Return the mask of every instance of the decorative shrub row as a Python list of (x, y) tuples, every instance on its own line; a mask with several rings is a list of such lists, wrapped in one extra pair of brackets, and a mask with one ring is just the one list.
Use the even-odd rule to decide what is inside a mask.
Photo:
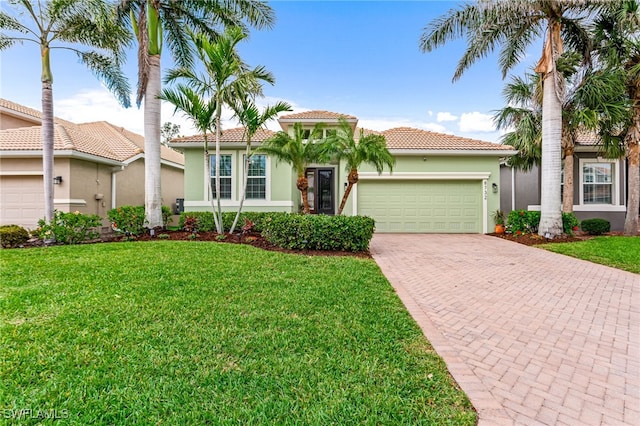
[(263, 229), (262, 234), (269, 243), (285, 248), (295, 249), (360, 251), (364, 251), (368, 249), (370, 241), (373, 235), (375, 222), (372, 218), (361, 216), (341, 216), (286, 214), (278, 214), (267, 218), (262, 224)]
[(593, 218), (591, 219), (586, 219), (582, 221), (581, 226), (582, 230), (586, 232), (590, 235), (599, 235), (610, 232), (610, 222), (604, 219), (598, 218)]
[[(244, 225), (245, 219), (253, 223), (253, 231), (260, 233), (270, 243), (283, 248), (292, 249), (362, 251), (367, 250), (374, 231), (374, 220), (368, 217), (356, 216), (337, 216), (293, 214), (281, 212), (242, 212), (237, 227), (239, 231)], [(213, 212), (205, 212), (183, 212), (180, 216), (180, 228), (192, 232), (210, 232), (215, 231)], [(223, 212), (223, 218), (224, 230), (229, 230), (235, 217), (236, 212)]]
[[(537, 233), (541, 216), (541, 211), (513, 210), (508, 215), (506, 227), (507, 231), (516, 234)], [(569, 235), (573, 235), (573, 230), (580, 224), (574, 213), (566, 213), (562, 212), (563, 232)]]
[(4, 225), (0, 227), (0, 243), (1, 247), (6, 248), (11, 248), (20, 246), (29, 240), (30, 236), (28, 231), (24, 228), (18, 225)]
[[(122, 206), (108, 211), (107, 215), (113, 229), (118, 232), (128, 235), (140, 235), (146, 231), (145, 210), (144, 206)], [(171, 219), (172, 213), (170, 208), (166, 206), (162, 206), (162, 213), (163, 223), (165, 227)]]
[(68, 244), (77, 244), (89, 240), (97, 238), (100, 234), (98, 228), (102, 225), (102, 220), (98, 215), (92, 214), (93, 215), (82, 214), (77, 211), (72, 214), (55, 210), (53, 220), (48, 225), (43, 218), (38, 221), (38, 227), (37, 231), (40, 238), (46, 240), (53, 240), (59, 243)]
[[(207, 232), (211, 232), (216, 230), (213, 213), (210, 211), (204, 211), (200, 212), (182, 212), (180, 215), (179, 224), (180, 228), (190, 232), (194, 231)], [(245, 219), (253, 223), (253, 231), (261, 233), (263, 229), (262, 224), (265, 219), (280, 214), (285, 214), (287, 213), (267, 212), (242, 212), (236, 226), (236, 231), (240, 231), (245, 224)], [(226, 231), (229, 231), (237, 213), (235, 212), (223, 212), (223, 226)]]

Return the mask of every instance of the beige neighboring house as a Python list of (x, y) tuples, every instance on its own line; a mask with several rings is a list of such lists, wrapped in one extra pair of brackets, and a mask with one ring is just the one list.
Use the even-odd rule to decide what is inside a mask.
[[(54, 206), (56, 210), (68, 212), (77, 211), (88, 214), (96, 214), (106, 219), (108, 210), (122, 205), (144, 205), (144, 140), (142, 136), (104, 121), (78, 124), (56, 118), (54, 126)], [(17, 224), (29, 229), (35, 228), (39, 219), (44, 217), (44, 192), (42, 162), (41, 115), (39, 111), (0, 98), (0, 225)], [(162, 145), (161, 152), (162, 204), (175, 209), (176, 198), (183, 198), (184, 184), (184, 155)]]

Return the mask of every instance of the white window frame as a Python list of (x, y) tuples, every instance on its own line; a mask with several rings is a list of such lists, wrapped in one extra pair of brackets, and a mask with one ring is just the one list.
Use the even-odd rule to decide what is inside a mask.
[[(271, 188), (270, 179), (270, 165), (271, 161), (269, 156), (265, 154), (253, 154), (252, 156), (260, 155), (265, 157), (265, 174), (264, 178), (265, 186), (265, 199), (255, 198), (250, 199), (245, 197), (245, 202), (250, 202), (271, 201), (270, 186)], [(246, 155), (244, 153), (241, 157), (242, 161), (242, 166), (241, 170), (243, 171), (242, 178), (244, 178), (244, 168), (246, 163), (245, 160)], [(249, 175), (248, 178), (252, 178)]]
[[(626, 211), (625, 206), (620, 204), (620, 188), (621, 190), (620, 171), (621, 163), (619, 159), (609, 159), (599, 157), (595, 158), (579, 158), (579, 165), (579, 204), (574, 206), (574, 210), (579, 211)], [(612, 197), (611, 204), (584, 204), (584, 166), (592, 163), (607, 163), (612, 164)]]
[[(237, 201), (238, 198), (236, 189), (237, 161), (237, 157), (236, 152), (230, 151), (221, 151), (220, 156), (231, 156), (231, 198), (221, 198), (221, 204)], [(215, 179), (215, 176), (211, 176), (211, 169), (213, 166), (213, 164), (215, 153), (209, 154), (210, 166), (209, 173), (207, 173), (207, 177), (211, 180)], [(205, 180), (205, 195), (204, 199), (210, 201), (212, 196), (211, 191), (207, 191), (208, 185)], [(212, 185), (214, 184), (212, 181)]]

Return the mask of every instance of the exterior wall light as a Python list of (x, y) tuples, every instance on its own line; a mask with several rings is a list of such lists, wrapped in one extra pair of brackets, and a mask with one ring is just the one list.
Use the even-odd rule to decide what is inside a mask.
[(493, 193), (498, 193), (498, 185), (496, 183), (492, 183), (492, 189)]
[(62, 176), (57, 176), (53, 178), (53, 183), (57, 185), (61, 184), (63, 181)]

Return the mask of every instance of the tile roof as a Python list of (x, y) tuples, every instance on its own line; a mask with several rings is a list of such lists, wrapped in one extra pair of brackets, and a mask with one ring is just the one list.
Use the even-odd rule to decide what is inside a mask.
[(489, 142), (439, 133), (418, 129), (406, 127), (400, 127), (381, 132), (386, 138), (388, 149), (415, 150), (473, 150), (512, 151), (512, 147)]
[(357, 117), (350, 115), (332, 112), (320, 110), (313, 110), (304, 112), (282, 116), (279, 120), (313, 120), (334, 119), (336, 120), (342, 117), (348, 120), (357, 120)]
[[(221, 140), (222, 143), (241, 143), (245, 142), (244, 133), (244, 128), (240, 127), (240, 128), (227, 129), (222, 131)], [(203, 133), (198, 135), (188, 136), (172, 139), (171, 144), (178, 146), (181, 144), (194, 143), (204, 143), (204, 137)], [(276, 133), (267, 129), (259, 129), (252, 138), (252, 142), (261, 142), (268, 138), (273, 136)], [(215, 143), (215, 134), (207, 134), (207, 139), (209, 143)]]
[[(72, 150), (112, 160), (123, 162), (144, 152), (144, 137), (123, 128), (104, 121), (76, 124), (62, 119), (54, 118), (54, 150)], [(0, 131), (0, 151), (42, 151), (41, 132), (42, 126), (34, 126)], [(41, 112), (0, 98), (0, 107), (41, 120)], [(161, 146), (161, 159), (184, 166), (184, 155), (165, 146)]]
[[(13, 112), (19, 115), (29, 117), (41, 123), (42, 113), (39, 111), (16, 103), (0, 97), (0, 111), (9, 113)], [(73, 124), (73, 123), (58, 117), (54, 117), (54, 122), (62, 124)]]

